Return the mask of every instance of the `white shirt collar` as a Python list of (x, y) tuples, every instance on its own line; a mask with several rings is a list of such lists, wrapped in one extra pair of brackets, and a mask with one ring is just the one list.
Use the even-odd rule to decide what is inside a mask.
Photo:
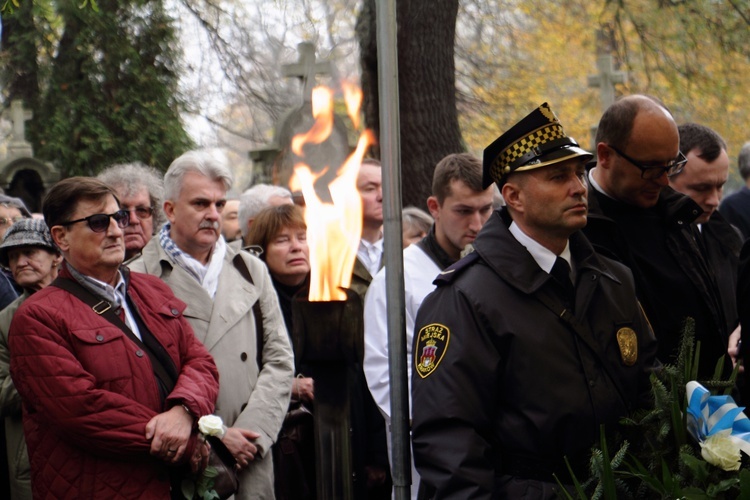
[(598, 192), (608, 197), (609, 198), (614, 200), (614, 198), (607, 193), (603, 189), (597, 182), (594, 178), (593, 172), (598, 167), (595, 167), (588, 172), (588, 179), (589, 185), (595, 189)]
[(373, 243), (361, 238), (357, 254), (361, 262), (367, 269), (371, 276), (375, 276), (379, 270), (383, 252), (383, 237)]
[[(548, 273), (550, 273), (555, 261), (558, 256), (554, 253), (524, 233), (516, 223), (513, 221), (508, 229), (518, 242), (525, 247), (537, 263), (541, 269)], [(570, 250), (568, 242), (560, 255), (560, 257), (566, 260), (573, 270)]]

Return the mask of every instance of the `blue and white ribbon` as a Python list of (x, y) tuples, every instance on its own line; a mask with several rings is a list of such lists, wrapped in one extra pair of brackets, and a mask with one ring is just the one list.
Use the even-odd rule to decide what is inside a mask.
[(704, 442), (706, 438), (722, 431), (730, 430), (729, 438), (745, 453), (750, 456), (750, 421), (743, 412), (744, 407), (738, 407), (731, 396), (714, 396), (704, 387), (696, 381), (687, 382), (687, 428), (691, 435), (700, 443)]

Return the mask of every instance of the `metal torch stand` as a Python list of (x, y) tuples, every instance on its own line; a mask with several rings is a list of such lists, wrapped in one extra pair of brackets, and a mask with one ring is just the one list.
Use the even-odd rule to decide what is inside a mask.
[(353, 500), (353, 472), (350, 427), (350, 393), (354, 385), (354, 365), (362, 361), (364, 349), (362, 304), (358, 295), (347, 289), (347, 301), (311, 302), (302, 297), (295, 297), (292, 308), (294, 330), (292, 334), (296, 358), (310, 373), (315, 385), (315, 397), (314, 408), (317, 498), (321, 500), (330, 499)]

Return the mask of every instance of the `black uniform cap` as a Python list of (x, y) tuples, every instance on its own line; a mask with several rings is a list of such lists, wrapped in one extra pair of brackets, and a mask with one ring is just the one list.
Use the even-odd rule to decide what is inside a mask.
[(547, 103), (544, 103), (503, 134), (484, 150), (483, 163), (483, 185), (485, 189), (495, 182), (501, 187), (505, 183), (509, 174), (516, 171), (525, 171), (561, 162), (572, 158), (581, 157), (586, 162), (594, 156), (582, 149), (574, 139), (565, 135), (562, 125)]

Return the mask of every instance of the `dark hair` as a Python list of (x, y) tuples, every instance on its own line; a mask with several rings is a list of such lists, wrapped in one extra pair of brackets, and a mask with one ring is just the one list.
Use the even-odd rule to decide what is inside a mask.
[(625, 149), (631, 135), (635, 118), (639, 111), (657, 106), (669, 112), (668, 108), (657, 98), (652, 96), (640, 95), (625, 96), (620, 98), (606, 109), (601, 118), (598, 126), (595, 140), (596, 144), (602, 142), (621, 150)]
[(720, 155), (722, 151), (726, 151), (727, 147), (726, 143), (720, 135), (708, 127), (694, 123), (686, 123), (678, 127), (680, 142), (680, 150), (685, 157), (689, 152), (697, 150), (696, 155), (700, 158), (709, 163), (714, 161)]
[(249, 229), (247, 237), (247, 244), (260, 246), (263, 250), (261, 258), (265, 259), (265, 253), (270, 242), (285, 228), (302, 229), (306, 230), (307, 228), (301, 208), (295, 205), (283, 204), (283, 205), (267, 208), (263, 210), (257, 215)]
[(466, 153), (450, 154), (442, 159), (436, 166), (433, 174), (432, 189), (432, 195), (436, 197), (439, 204), (441, 205), (447, 197), (451, 195), (451, 182), (454, 180), (460, 180), (465, 184), (473, 191), (479, 193), (485, 191), (483, 185), (482, 162), (472, 154)]
[(113, 188), (97, 179), (89, 177), (72, 177), (60, 181), (54, 185), (44, 197), (42, 205), (42, 210), (45, 222), (49, 228), (70, 220), (80, 200), (93, 201), (100, 201), (109, 195), (113, 196), (119, 205), (119, 199)]
[(742, 147), (738, 156), (738, 168), (743, 180), (747, 180), (750, 176), (750, 142), (746, 142)]

